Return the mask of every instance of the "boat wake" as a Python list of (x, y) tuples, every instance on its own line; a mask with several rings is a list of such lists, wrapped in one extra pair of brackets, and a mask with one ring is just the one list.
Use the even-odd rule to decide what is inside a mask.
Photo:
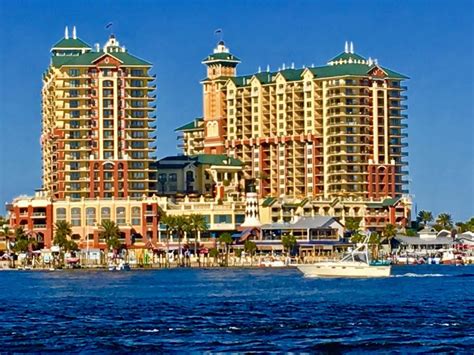
[(407, 273), (405, 274), (395, 275), (391, 275), (391, 277), (442, 277), (449, 276), (451, 275), (443, 274), (431, 274), (433, 273), (427, 274), (421, 274), (411, 273)]

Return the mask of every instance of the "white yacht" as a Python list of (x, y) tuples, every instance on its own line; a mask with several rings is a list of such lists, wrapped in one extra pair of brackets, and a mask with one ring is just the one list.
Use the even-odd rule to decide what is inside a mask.
[(338, 261), (320, 262), (312, 264), (300, 264), (296, 267), (307, 277), (356, 277), (361, 278), (384, 277), (390, 277), (391, 265), (381, 262), (370, 262), (368, 242), (370, 236), (366, 236), (363, 243), (340, 260)]

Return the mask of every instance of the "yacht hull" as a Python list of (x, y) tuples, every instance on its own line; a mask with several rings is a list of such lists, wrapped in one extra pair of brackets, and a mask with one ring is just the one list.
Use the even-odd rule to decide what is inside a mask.
[(390, 277), (391, 266), (371, 266), (364, 263), (352, 262), (322, 262), (322, 263), (298, 265), (297, 268), (307, 277), (344, 277), (363, 278), (386, 277)]

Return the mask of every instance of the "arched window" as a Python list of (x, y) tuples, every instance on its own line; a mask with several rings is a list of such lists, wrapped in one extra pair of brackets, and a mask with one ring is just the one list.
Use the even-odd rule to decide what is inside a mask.
[(116, 210), (116, 224), (120, 226), (125, 225), (126, 223), (126, 216), (125, 207), (117, 207)]
[(71, 225), (74, 226), (81, 226), (81, 208), (72, 208), (71, 211)]
[(93, 207), (89, 207), (87, 208), (86, 209), (86, 225), (89, 226), (94, 226), (94, 225), (96, 221), (96, 209)]
[(111, 209), (108, 207), (102, 207), (101, 210), (101, 222), (105, 220), (110, 220), (111, 218)]
[(131, 224), (135, 226), (138, 225), (138, 227), (141, 223), (141, 208), (139, 207), (132, 207), (131, 212)]
[(65, 221), (66, 219), (66, 208), (56, 208), (56, 221)]

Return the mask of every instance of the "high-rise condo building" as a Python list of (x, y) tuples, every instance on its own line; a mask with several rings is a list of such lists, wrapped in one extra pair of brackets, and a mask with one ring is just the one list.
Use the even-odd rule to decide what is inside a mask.
[(151, 84), (156, 77), (149, 74), (152, 65), (148, 62), (130, 54), (112, 34), (102, 49), (97, 43), (93, 48), (77, 37), (75, 27), (70, 37), (66, 27), (65, 36), (51, 48), (51, 63), (43, 77), (42, 102), (42, 128), (43, 188), (53, 199), (102, 198), (140, 197), (152, 195), (156, 190), (156, 174), (152, 168), (156, 157), (151, 156), (155, 149), (153, 145), (156, 138), (152, 133), (155, 129), (153, 116), (155, 95), (151, 95), (157, 86)]
[(406, 87), (401, 84), (407, 77), (379, 65), (377, 60), (366, 59), (354, 52), (352, 43), (346, 43), (344, 52), (332, 59), (324, 66), (296, 69), (291, 65), (272, 72), (268, 69), (251, 75), (237, 76), (236, 67), (240, 61), (221, 41), (213, 52), (202, 61), (207, 66), (207, 78), (202, 81), (204, 105), (202, 122), (182, 126), (184, 142), (187, 151), (193, 151), (194, 137), (203, 136), (202, 143), (204, 153), (227, 154), (245, 162), (245, 178), (256, 178), (258, 195), (299, 199), (307, 198), (329, 200), (339, 198), (366, 201), (400, 197), (406, 192), (403, 177), (408, 172), (403, 168), (408, 164), (402, 158), (407, 156), (405, 137), (406, 119), (404, 99)]

